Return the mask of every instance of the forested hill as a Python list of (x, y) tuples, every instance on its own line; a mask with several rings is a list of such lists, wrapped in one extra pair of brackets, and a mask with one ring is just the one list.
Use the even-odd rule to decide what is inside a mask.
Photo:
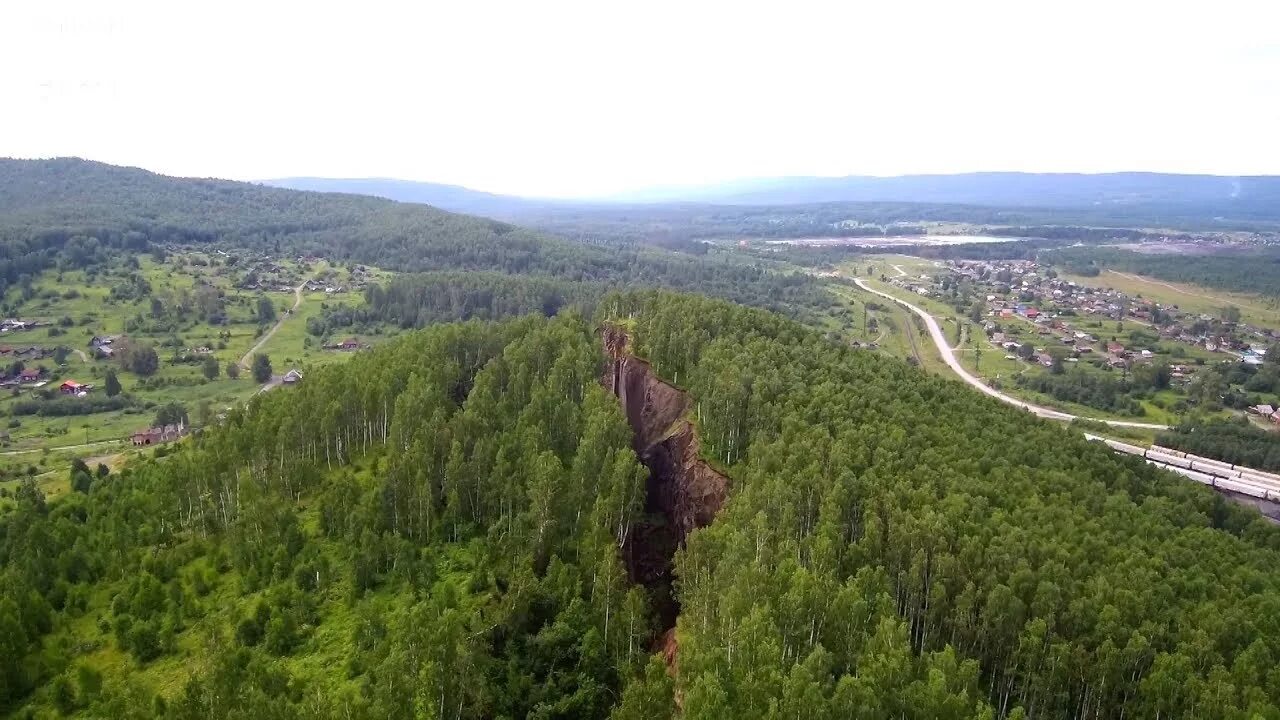
[[(1280, 531), (1207, 489), (1087, 442), (1071, 431), (899, 362), (825, 341), (820, 334), (776, 315), (695, 296), (647, 292), (604, 297), (594, 320), (571, 314), (491, 324), (436, 325), (312, 373), (294, 391), (267, 394), (173, 454), (80, 484), (89, 491), (47, 504), (30, 483), (0, 520), (0, 707), (37, 717), (288, 718), (721, 718), (1270, 718), (1280, 716)], [(601, 385), (603, 324), (621, 330), (661, 377), (680, 381), (705, 459), (731, 479), (724, 508), (674, 552), (676, 627), (669, 667), (650, 654), (663, 626), (650, 592), (634, 583), (620, 548), (647, 538), (636, 529), (663, 525), (623, 411)]]
[(454, 185), (383, 178), (344, 178), (292, 177), (264, 180), (262, 184), (274, 187), (323, 192), (354, 193), (390, 199), (400, 202), (421, 203), (456, 212), (503, 218), (540, 208), (552, 209), (569, 203), (489, 193)]
[(497, 221), (451, 213), (425, 206), (351, 194), (302, 192), (216, 179), (171, 178), (147, 171), (70, 158), (47, 160), (0, 159), (0, 229), (42, 234), (53, 232), (116, 235), (153, 242), (222, 242), (266, 245), (264, 249), (301, 252), (320, 249), (366, 259), (377, 257), (389, 264), (411, 265), (416, 251), (431, 251), (444, 244), (473, 246), (471, 259), (480, 264), (500, 246), (521, 257), (536, 252), (535, 244), (546, 244), (550, 254), (567, 251), (568, 244)]
[(708, 255), (705, 245), (695, 244), (696, 256), (632, 244), (606, 246), (585, 235), (572, 241), (490, 219), (452, 213), (423, 205), (350, 194), (305, 192), (223, 180), (172, 178), (141, 170), (75, 159), (33, 160), (0, 159), (0, 290), (51, 267), (84, 267), (104, 260), (122, 249), (135, 253), (157, 244), (214, 244), (277, 255), (311, 254), (333, 260), (365, 263), (396, 271), (458, 270), (540, 275), (573, 282), (592, 281), (624, 286), (657, 286), (708, 293), (793, 314), (829, 303), (828, 295), (805, 275), (772, 273), (762, 265), (725, 254)]

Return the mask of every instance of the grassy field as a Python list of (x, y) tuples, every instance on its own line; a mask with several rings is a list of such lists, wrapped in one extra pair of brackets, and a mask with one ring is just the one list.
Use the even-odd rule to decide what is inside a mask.
[(1222, 308), (1232, 304), (1241, 310), (1241, 320), (1250, 324), (1270, 328), (1280, 328), (1280, 301), (1252, 294), (1227, 292), (1178, 283), (1171, 283), (1130, 274), (1107, 270), (1096, 277), (1087, 277), (1062, 274), (1063, 278), (1084, 286), (1108, 288), (1168, 305), (1175, 305), (1184, 311), (1220, 317)]

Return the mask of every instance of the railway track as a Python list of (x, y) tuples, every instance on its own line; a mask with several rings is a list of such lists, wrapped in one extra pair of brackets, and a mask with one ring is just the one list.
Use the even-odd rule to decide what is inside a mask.
[(1090, 440), (1103, 442), (1115, 452), (1142, 457), (1145, 461), (1206, 485), (1259, 499), (1280, 503), (1280, 475), (1256, 469), (1215, 460), (1173, 449), (1155, 445), (1150, 448), (1145, 448), (1086, 433), (1085, 437)]

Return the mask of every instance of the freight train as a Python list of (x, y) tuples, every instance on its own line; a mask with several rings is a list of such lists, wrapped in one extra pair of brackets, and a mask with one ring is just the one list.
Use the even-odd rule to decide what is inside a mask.
[(1143, 457), (1146, 461), (1207, 485), (1265, 500), (1280, 502), (1280, 475), (1198, 456), (1181, 451), (1154, 445), (1149, 449), (1093, 435), (1086, 434), (1086, 439), (1102, 442), (1117, 452)]

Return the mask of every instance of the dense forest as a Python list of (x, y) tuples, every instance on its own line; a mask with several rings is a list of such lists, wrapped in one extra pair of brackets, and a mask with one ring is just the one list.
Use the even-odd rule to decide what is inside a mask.
[(1159, 444), (1203, 456), (1266, 471), (1280, 471), (1280, 434), (1256, 427), (1244, 417), (1233, 420), (1202, 422), (1188, 422), (1161, 434), (1155, 439)]
[[(503, 322), (436, 325), (312, 373), (295, 389), (261, 397), (173, 453), (114, 473), (77, 467), (79, 492), (51, 504), (25, 485), (0, 521), (0, 700), (20, 716), (296, 718), (667, 717), (746, 717), (963, 718), (1280, 717), (1280, 532), (1212, 491), (1086, 442), (1073, 432), (892, 360), (846, 347), (775, 314), (695, 296), (649, 291), (601, 297), (593, 320), (573, 310)], [(710, 525), (691, 531), (674, 554), (676, 638), (651, 657), (665, 625), (649, 589), (634, 583), (622, 552), (642, 524), (653, 527), (652, 480), (633, 451), (634, 427), (602, 385), (601, 326), (619, 328), (658, 374), (687, 392), (702, 458), (731, 478), (727, 502)]]
[[(382, 284), (369, 285), (364, 294), (365, 304), (353, 307), (338, 305), (327, 308), (322, 317), (309, 319), (307, 328), (312, 335), (321, 336), (341, 330), (364, 332), (381, 322), (402, 328), (419, 328), (440, 322), (476, 319), (499, 319), (534, 313), (550, 316), (569, 306), (590, 314), (604, 294), (611, 288), (666, 285), (660, 279), (619, 281), (615, 283), (577, 282), (534, 276), (518, 276), (479, 272), (441, 272), (398, 275)], [(811, 318), (815, 312), (829, 309), (827, 296), (802, 276), (772, 273), (744, 265), (732, 265), (717, 274), (710, 274), (699, 287), (702, 293), (771, 308), (790, 315)], [(753, 292), (768, 291), (767, 297), (756, 297)]]
[(1068, 272), (1084, 275), (1096, 276), (1102, 268), (1140, 274), (1171, 281), (1189, 283), (1231, 291), (1249, 292), (1272, 297), (1280, 297), (1280, 249), (1264, 249), (1192, 255), (1135, 252), (1113, 248), (1064, 248), (1045, 253), (1041, 257), (1045, 262), (1061, 266)]
[(441, 272), (397, 275), (385, 283), (370, 285), (365, 291), (365, 304), (354, 307), (340, 305), (327, 308), (321, 317), (309, 318), (307, 328), (311, 335), (322, 336), (345, 328), (363, 332), (380, 323), (387, 323), (400, 328), (421, 328), (436, 323), (470, 319), (493, 320), (529, 314), (555, 315), (568, 306), (589, 314), (606, 291), (605, 285), (597, 283), (577, 283), (549, 278), (482, 273)]
[[(597, 384), (600, 346), (582, 319), (568, 315), (561, 320), (441, 326), (352, 359), (350, 365), (314, 372), (296, 392), (267, 395), (172, 456), (74, 484), (84, 490), (50, 506), (31, 484), (19, 490), (15, 508), (0, 518), (0, 644), (0, 706), (100, 717), (602, 717), (614, 705), (626, 679), (643, 673), (651, 627), (643, 592), (629, 585), (616, 549), (642, 508), (645, 476), (630, 447), (630, 432), (616, 402)], [(175, 692), (157, 694), (156, 677), (172, 678)]]

